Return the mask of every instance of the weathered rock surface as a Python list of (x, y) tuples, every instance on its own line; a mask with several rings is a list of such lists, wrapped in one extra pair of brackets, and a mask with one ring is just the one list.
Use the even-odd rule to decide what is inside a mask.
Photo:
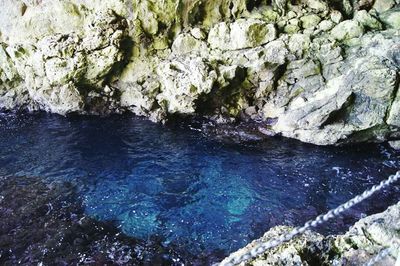
[[(343, 235), (330, 236), (324, 237), (316, 232), (308, 231), (300, 236), (267, 252), (248, 262), (239, 265), (252, 265), (256, 266), (269, 265), (363, 265), (379, 253), (382, 249), (391, 248), (390, 254), (375, 265), (395, 265), (397, 257), (400, 253), (400, 203), (388, 208), (385, 212), (365, 217), (360, 220)], [(264, 242), (278, 237), (285, 233), (289, 232), (292, 228), (284, 226), (279, 226), (273, 228), (269, 231), (261, 238), (252, 242), (244, 248), (232, 254), (240, 256), (245, 253), (261, 241)], [(226, 258), (223, 263), (227, 262)]]
[(84, 114), (104, 114), (128, 111), (155, 121), (166, 121), (173, 115), (200, 115), (221, 123), (229, 123), (249, 120), (259, 123), (260, 132), (281, 135), (320, 145), (367, 141), (400, 140), (400, 98), (399, 87), (400, 45), (399, 18), (400, 2), (393, 0), (334, 0), (271, 1), (229, 0), (225, 1), (171, 0), (159, 1), (137, 0), (91, 1), (85, 0), (49, 1), (0, 0), (4, 11), (0, 13), (0, 110), (43, 110), (64, 115), (72, 112)]

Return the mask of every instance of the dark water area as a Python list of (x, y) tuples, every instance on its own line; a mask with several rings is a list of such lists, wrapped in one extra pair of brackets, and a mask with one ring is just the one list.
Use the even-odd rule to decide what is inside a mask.
[[(345, 147), (320, 147), (282, 138), (272, 138), (262, 141), (244, 142), (220, 141), (218, 137), (208, 136), (183, 124), (164, 126), (130, 116), (90, 117), (63, 117), (45, 114), (15, 116), (3, 114), (0, 118), (0, 264), (13, 265), (18, 262), (29, 264), (41, 262), (64, 264), (75, 263), (129, 265), (145, 264), (149, 265), (212, 264), (256, 238), (275, 225), (298, 226), (310, 219), (346, 201), (396, 172), (400, 167), (400, 154), (384, 145), (367, 144)], [(328, 234), (343, 232), (361, 217), (382, 211), (399, 200), (400, 185), (396, 185), (378, 194), (344, 214), (341, 218), (319, 228), (320, 233)]]

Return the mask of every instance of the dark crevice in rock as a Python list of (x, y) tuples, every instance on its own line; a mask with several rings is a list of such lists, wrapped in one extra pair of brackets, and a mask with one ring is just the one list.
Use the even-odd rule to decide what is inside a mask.
[(212, 91), (210, 93), (201, 95), (195, 103), (196, 107), (196, 113), (200, 115), (206, 115), (213, 114), (219, 107), (232, 108), (237, 108), (238, 97), (241, 97), (243, 92), (243, 83), (245, 82), (247, 75), (247, 70), (244, 68), (237, 68), (234, 79), (230, 81), (228, 86), (222, 87), (218, 83), (214, 84)]
[(132, 58), (132, 54), (134, 43), (132, 39), (128, 37), (126, 37), (121, 41), (120, 48), (123, 54), (123, 58), (121, 61), (115, 62), (115, 63), (112, 67), (111, 71), (107, 74), (104, 80), (104, 84), (110, 84), (113, 78), (118, 76), (130, 62), (130, 58)]
[(369, 128), (355, 132), (348, 136), (345, 140), (341, 140), (338, 144), (360, 143), (363, 142), (371, 141), (378, 142), (383, 142), (389, 136), (389, 132), (390, 132), (388, 127), (386, 124), (378, 125)]
[(330, 1), (326, 1), (331, 9), (342, 11), (341, 12), (347, 20), (348, 19), (352, 18), (353, 12), (353, 5), (352, 1), (348, 0), (334, 0)]
[(334, 244), (334, 240), (332, 237), (328, 237), (316, 242), (309, 242), (304, 246), (306, 247), (298, 252), (302, 260), (303, 261), (307, 262), (307, 265), (314, 266), (327, 266), (331, 264), (332, 259), (338, 256), (338, 251)]
[(355, 99), (355, 95), (356, 94), (352, 93), (351, 94), (341, 108), (330, 113), (328, 117), (325, 122), (321, 124), (320, 128), (323, 128), (328, 125), (338, 123), (345, 123), (348, 115), (350, 113), (354, 103)]
[(390, 97), (391, 101), (389, 105), (384, 118), (384, 121), (387, 125), (387, 121), (389, 117), (392, 107), (397, 98), (399, 92), (400, 84), (400, 77), (399, 73), (396, 73), (396, 78), (395, 82), (394, 89), (391, 96)]
[(246, 4), (246, 6), (247, 10), (251, 12), (253, 9), (261, 5), (262, 1), (263, 0), (248, 0)]

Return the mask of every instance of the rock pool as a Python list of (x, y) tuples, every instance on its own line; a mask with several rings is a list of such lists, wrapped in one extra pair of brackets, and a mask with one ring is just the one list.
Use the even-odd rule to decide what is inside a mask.
[[(0, 118), (0, 237), (0, 263), (10, 265), (21, 260), (26, 263), (45, 261), (52, 248), (70, 243), (70, 248), (52, 254), (51, 261), (93, 263), (106, 260), (116, 264), (181, 264), (212, 264), (261, 235), (272, 226), (284, 224), (297, 226), (319, 214), (342, 203), (394, 173), (400, 166), (400, 154), (383, 145), (367, 144), (345, 147), (320, 147), (280, 138), (273, 138), (262, 141), (237, 143), (228, 141), (224, 142), (178, 123), (173, 126), (164, 126), (130, 116), (92, 117), (67, 117), (45, 114), (15, 116), (2, 114)], [(360, 217), (383, 210), (400, 199), (398, 186), (386, 190), (348, 212), (342, 218), (320, 229), (325, 234), (344, 231)], [(55, 236), (67, 228), (76, 228), (69, 233), (55, 239), (53, 244), (42, 239), (45, 234)], [(26, 237), (22, 230), (42, 232), (41, 237)], [(89, 234), (87, 228), (102, 228)], [(100, 260), (93, 250), (104, 255)], [(82, 219), (89, 221), (82, 225)]]

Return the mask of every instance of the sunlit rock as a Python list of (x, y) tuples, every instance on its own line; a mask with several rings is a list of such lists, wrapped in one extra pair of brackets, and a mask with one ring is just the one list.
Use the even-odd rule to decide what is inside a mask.
[(380, 14), (379, 17), (382, 22), (387, 26), (385, 27), (396, 29), (400, 29), (400, 8), (395, 8), (397, 9), (392, 9)]
[(274, 26), (266, 23), (260, 20), (248, 20), (240, 19), (230, 24), (223, 22), (218, 24), (211, 29), (208, 38), (208, 42), (211, 48), (215, 49), (226, 50), (236, 50), (240, 49), (256, 47), (267, 43), (275, 39), (277, 34)]
[[(379, 260), (380, 265), (394, 265), (399, 252), (394, 248), (400, 240), (399, 227), (400, 229), (400, 203), (389, 207), (385, 212), (365, 217), (360, 220), (343, 235), (333, 235), (325, 237), (312, 231), (307, 231), (289, 241), (269, 250), (254, 258), (250, 259), (246, 264), (255, 265), (309, 265), (310, 262), (320, 265), (345, 265), (349, 263), (352, 265), (363, 265), (368, 262), (373, 258), (382, 250), (386, 248), (392, 247), (389, 255)], [(247, 246), (229, 255), (237, 257), (250, 251), (259, 244), (273, 239), (277, 239), (286, 233), (291, 232), (294, 228), (283, 226), (278, 226), (271, 229), (260, 238), (247, 245)], [(229, 259), (224, 259), (221, 264), (227, 263)]]
[(347, 20), (342, 22), (336, 26), (332, 29), (331, 34), (334, 38), (340, 41), (342, 41), (348, 39), (357, 38), (362, 36), (364, 32), (364, 28), (363, 27), (358, 21), (351, 20)]
[(195, 100), (202, 94), (206, 94), (210, 92), (217, 77), (216, 72), (200, 58), (191, 59), (183, 58), (174, 58), (173, 60), (163, 62), (158, 66), (156, 70), (160, 80), (160, 93), (157, 97), (157, 100), (160, 106), (169, 113), (176, 113), (189, 114), (195, 112)]

